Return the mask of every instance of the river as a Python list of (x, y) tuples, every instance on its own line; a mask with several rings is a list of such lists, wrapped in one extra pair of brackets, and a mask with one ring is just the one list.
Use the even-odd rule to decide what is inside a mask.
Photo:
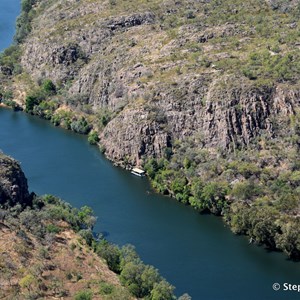
[[(233, 235), (220, 218), (208, 215), (200, 215), (191, 208), (184, 206), (172, 199), (157, 194), (152, 191), (147, 180), (136, 177), (124, 170), (115, 167), (103, 157), (97, 148), (88, 144), (86, 137), (55, 127), (45, 121), (21, 112), (14, 112), (5, 108), (0, 108), (0, 149), (20, 161), (29, 183), (29, 189), (39, 194), (50, 193), (61, 197), (76, 207), (87, 205), (91, 206), (99, 218), (95, 230), (104, 233), (110, 241), (122, 245), (129, 243), (134, 245), (145, 263), (153, 264), (170, 283), (176, 286), (176, 295), (188, 292), (194, 300), (259, 299), (298, 299), (300, 294), (294, 291), (273, 291), (272, 284), (276, 282), (281, 283), (300, 284), (300, 271), (299, 264), (288, 261), (282, 253), (269, 253), (261, 247), (248, 244), (247, 238)], [(9, 1), (1, 2), (0, 18), (6, 6), (15, 9), (15, 13), (5, 14), (14, 18), (18, 12), (18, 1)], [(6, 32), (1, 25), (1, 36), (11, 34)]]
[(0, 0), (0, 51), (9, 46), (12, 42), (13, 36), (15, 29), (15, 25), (16, 17), (19, 15), (20, 11), (20, 0)]

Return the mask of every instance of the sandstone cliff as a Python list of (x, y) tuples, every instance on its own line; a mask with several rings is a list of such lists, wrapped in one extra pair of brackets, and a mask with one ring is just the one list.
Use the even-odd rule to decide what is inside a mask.
[(145, 167), (157, 190), (169, 194), (201, 211), (206, 210), (223, 215), (235, 233), (249, 234), (252, 241), (285, 251), (291, 257), (299, 260), (298, 228), (300, 209), (300, 166), (299, 162), (300, 134), (300, 63), (299, 44), (300, 10), (297, 1), (279, 0), (265, 1), (219, 0), (187, 1), (169, 0), (107, 0), (67, 0), (27, 0), (32, 4), (29, 11), (23, 10), (17, 26), (16, 44), (0, 55), (0, 92), (5, 100), (15, 99), (29, 112), (49, 120), (54, 124), (82, 133), (90, 133), (89, 140), (100, 145), (108, 158), (125, 167), (140, 165)]
[(0, 153), (0, 205), (7, 205), (12, 206), (16, 204), (26, 205), (31, 203), (31, 197), (29, 193), (27, 184), (27, 180), (18, 162)]
[[(282, 41), (275, 53), (268, 44), (272, 42), (265, 34), (258, 40), (262, 29), (258, 26), (251, 25), (251, 20), (243, 19), (249, 9), (257, 19), (262, 17), (261, 11), (274, 9), (274, 1), (255, 1), (255, 6), (237, 1), (235, 9), (232, 3), (218, 3), (214, 1), (175, 1), (169, 0), (132, 3), (128, 1), (57, 1), (38, 1), (33, 8), (35, 15), (31, 23), (32, 30), (22, 44), (21, 64), (24, 76), (16, 76), (15, 90), (23, 91), (26, 82), (31, 81), (30, 88), (46, 79), (52, 79), (59, 91), (57, 101), (62, 105), (66, 105), (76, 112), (87, 112), (94, 115), (108, 113), (109, 117), (104, 128), (100, 128), (100, 142), (108, 157), (116, 162), (133, 165), (148, 157), (163, 157), (166, 148), (171, 149), (175, 141), (182, 141), (191, 136), (201, 136), (201, 146), (207, 148), (218, 148), (230, 150), (248, 145), (258, 136), (265, 134), (271, 138), (278, 135), (278, 127), (274, 128), (274, 119), (288, 118), (296, 112), (299, 106), (299, 89), (295, 78), (288, 80), (276, 72), (294, 41)], [(285, 35), (292, 36), (296, 29), (295, 17), (281, 15), (273, 10), (272, 22), (280, 17), (286, 27)], [(270, 61), (274, 56), (278, 62), (268, 61), (255, 65), (261, 54)], [(264, 75), (264, 63), (275, 66)], [(24, 94), (20, 93), (19, 100), (25, 102)], [(252, 80), (260, 74), (263, 80)], [(258, 58), (253, 58), (251, 53), (256, 51)], [(224, 13), (224, 18), (217, 18), (220, 12)], [(294, 64), (295, 55), (289, 63)], [(232, 23), (225, 18), (232, 18)], [(297, 76), (298, 69), (293, 74)]]

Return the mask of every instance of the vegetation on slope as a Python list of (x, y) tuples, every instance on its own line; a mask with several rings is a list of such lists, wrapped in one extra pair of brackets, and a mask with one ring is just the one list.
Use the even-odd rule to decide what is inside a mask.
[[(234, 233), (248, 235), (251, 242), (264, 245), (273, 250), (278, 249), (284, 251), (291, 259), (300, 260), (300, 236), (299, 231), (300, 213), (299, 202), (300, 196), (299, 143), (299, 136), (294, 132), (290, 132), (285, 136), (271, 141), (262, 137), (250, 148), (238, 151), (234, 154), (223, 156), (218, 152), (213, 156), (205, 149), (192, 148), (194, 143), (178, 144), (170, 160), (162, 159), (151, 159), (144, 165), (155, 189), (164, 194), (170, 194), (182, 203), (190, 205), (200, 212), (210, 212), (223, 217)], [(292, 138), (296, 143), (292, 146), (287, 143)], [(285, 141), (287, 147), (277, 147)], [(293, 125), (299, 128), (299, 120)]]
[[(11, 207), (7, 205), (5, 210), (1, 210), (0, 229), (2, 237), (0, 244), (0, 275), (1, 297), (12, 297), (16, 299), (32, 299), (58, 297), (69, 299), (131, 299), (135, 297), (156, 300), (167, 300), (176, 299), (173, 293), (174, 288), (159, 275), (158, 270), (151, 266), (143, 263), (135, 251), (133, 246), (128, 245), (120, 248), (102, 239), (95, 239), (92, 230), (94, 224), (96, 220), (91, 209), (85, 206), (79, 210), (72, 207), (58, 198), (50, 195), (36, 197), (31, 206), (22, 206), (18, 204)], [(103, 259), (107, 262), (107, 266), (103, 263)]]
[[(54, 124), (88, 135), (91, 143), (102, 143), (102, 149), (112, 160), (121, 161), (122, 166), (131, 166), (136, 163), (144, 165), (155, 188), (200, 211), (209, 211), (223, 217), (235, 233), (249, 235), (251, 241), (284, 251), (292, 258), (298, 260), (300, 256), (299, 226), (300, 208), (299, 174), (300, 170), (299, 157), (299, 75), (300, 11), (297, 1), (274, 0), (262, 1), (255, 0), (247, 1), (234, 0), (188, 1), (159, 0), (144, 1), (114, 0), (108, 1), (88, 0), (83, 8), (82, 1), (23, 1), (31, 4), (30, 9), (24, 7), (16, 36), (16, 44), (5, 51), (0, 57), (2, 94), (6, 100), (11, 100), (16, 89), (22, 90), (26, 96), (21, 99), (27, 111), (49, 120)], [(46, 35), (49, 43), (43, 48)], [(10, 87), (11, 77), (16, 82)]]
[(92, 230), (96, 220), (91, 208), (85, 206), (80, 209), (73, 208), (68, 204), (56, 197), (49, 195), (38, 197), (33, 193), (29, 194), (27, 184), (27, 180), (17, 161), (0, 153), (0, 232), (1, 236), (0, 245), (0, 297), (7, 299), (49, 299), (55, 297), (78, 300), (101, 299), (132, 299), (136, 297), (141, 299), (166, 300), (176, 299), (173, 293), (174, 288), (163, 278), (154, 267), (144, 264), (138, 256), (133, 247), (128, 245), (121, 248), (109, 243), (101, 237), (96, 238)]

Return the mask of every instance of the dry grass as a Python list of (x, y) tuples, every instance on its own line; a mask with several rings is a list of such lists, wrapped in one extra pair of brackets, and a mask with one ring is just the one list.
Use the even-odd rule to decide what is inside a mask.
[(50, 245), (44, 246), (32, 235), (26, 231), (27, 239), (18, 234), (5, 224), (0, 222), (0, 299), (25, 299), (31, 296), (36, 295), (43, 299), (53, 299), (61, 297), (64, 299), (74, 299), (74, 295), (79, 291), (86, 290), (91, 290), (93, 293), (93, 299), (108, 299), (107, 296), (100, 295), (100, 285), (105, 283), (111, 286), (115, 289), (122, 290), (119, 280), (116, 274), (109, 270), (105, 262), (88, 248), (85, 242), (62, 222), (59, 225), (62, 231), (56, 235)]

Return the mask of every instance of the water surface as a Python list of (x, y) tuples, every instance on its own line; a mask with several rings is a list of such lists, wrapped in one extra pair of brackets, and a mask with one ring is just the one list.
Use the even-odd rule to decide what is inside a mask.
[[(88, 205), (92, 207), (99, 218), (95, 231), (106, 233), (108, 239), (120, 245), (133, 243), (144, 261), (158, 268), (163, 276), (175, 286), (178, 295), (187, 292), (196, 300), (257, 299), (299, 299), (299, 292), (276, 292), (271, 289), (274, 282), (300, 284), (300, 275), (299, 264), (288, 261), (282, 253), (268, 253), (262, 248), (250, 245), (245, 237), (234, 236), (218, 217), (197, 214), (192, 208), (183, 206), (171, 199), (153, 193), (147, 180), (138, 178), (123, 170), (116, 168), (101, 155), (96, 147), (89, 146), (85, 137), (52, 126), (47, 122), (20, 112), (16, 113), (4, 108), (0, 108), (0, 148), (6, 153), (19, 160), (28, 178), (30, 189), (39, 194), (51, 193), (61, 197), (77, 207)], [(20, 0), (0, 0), (0, 51), (9, 45), (12, 40), (15, 18), (19, 12)]]
[(20, 0), (0, 0), (0, 52), (10, 45), (12, 42), (13, 37), (15, 29), (15, 21), (20, 12)]
[(40, 194), (51, 193), (61, 197), (77, 207), (88, 205), (92, 207), (99, 218), (95, 231), (106, 233), (108, 239), (120, 245), (131, 243), (135, 245), (143, 260), (147, 263), (153, 264), (177, 289), (177, 295), (186, 291), (195, 299), (297, 299), (300, 295), (295, 292), (276, 292), (271, 289), (274, 282), (300, 284), (300, 275), (299, 264), (288, 261), (282, 253), (269, 253), (262, 248), (249, 244), (246, 238), (233, 235), (220, 218), (196, 213), (192, 208), (179, 204), (175, 200), (153, 193), (146, 179), (142, 179), (114, 166), (101, 155), (97, 148), (89, 145), (85, 137), (55, 127), (47, 122), (20, 112), (16, 113), (4, 108), (0, 108), (0, 148), (20, 161), (28, 179), (30, 189)]

